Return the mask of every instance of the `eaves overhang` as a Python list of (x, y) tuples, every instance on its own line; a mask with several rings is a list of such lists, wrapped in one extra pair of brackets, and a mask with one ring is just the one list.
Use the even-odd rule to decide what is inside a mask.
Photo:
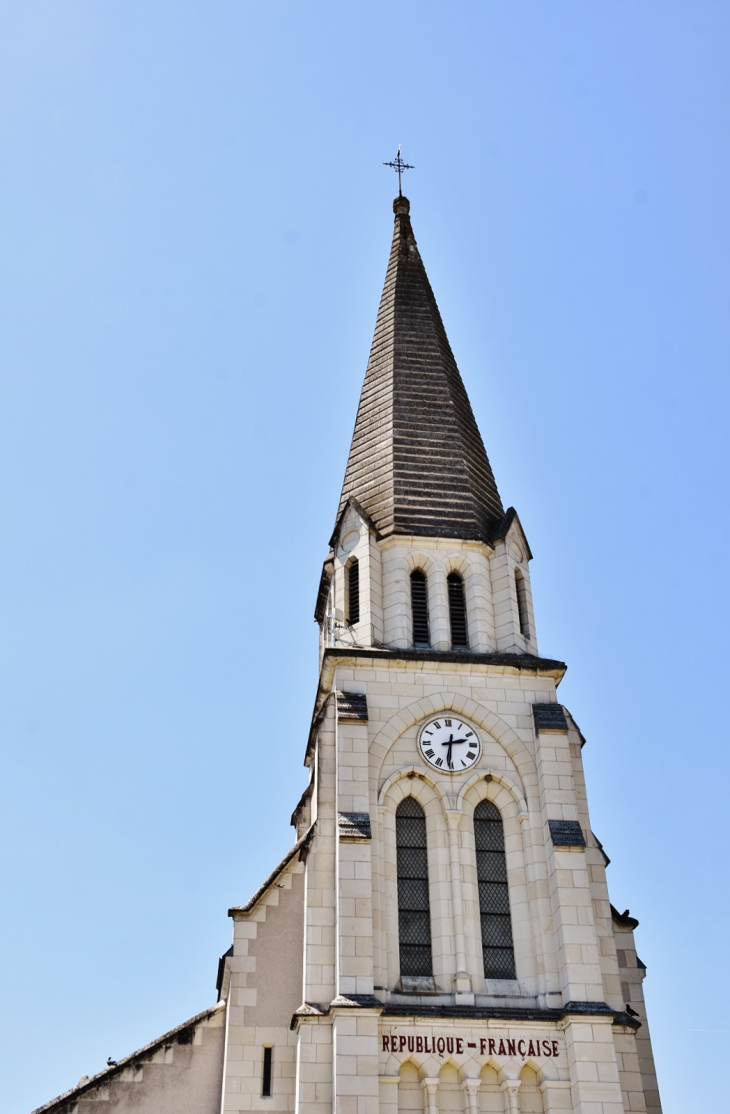
[(290, 1027), (294, 1031), (302, 1021), (323, 1019), (344, 1007), (374, 1010), (380, 1013), (384, 1021), (400, 1019), (413, 1021), (418, 1020), (445, 1020), (475, 1022), (510, 1022), (560, 1024), (571, 1018), (578, 1017), (600, 1019), (611, 1022), (614, 1026), (637, 1029), (642, 1025), (639, 1021), (622, 1011), (616, 1011), (604, 1002), (569, 1002), (564, 1006), (555, 1008), (451, 1005), (426, 1005), (419, 1003), (383, 1002), (371, 995), (356, 995), (334, 1000), (328, 1004), (305, 1002), (293, 1015)]

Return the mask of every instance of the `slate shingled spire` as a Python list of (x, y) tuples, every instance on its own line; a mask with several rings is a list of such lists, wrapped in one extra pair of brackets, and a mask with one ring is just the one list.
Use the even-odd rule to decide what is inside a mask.
[(504, 513), (490, 464), (417, 247), (410, 220), (408, 199), (401, 196), (394, 200), (395, 226), (390, 257), (351, 445), (338, 514), (352, 496), (372, 520), (381, 537), (396, 534), (482, 539)]

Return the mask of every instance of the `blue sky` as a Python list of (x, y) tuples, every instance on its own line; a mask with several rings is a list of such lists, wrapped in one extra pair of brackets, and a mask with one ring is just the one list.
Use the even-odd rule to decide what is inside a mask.
[(612, 901), (636, 916), (665, 1114), (724, 1108), (727, 980), (727, 483), (730, 11), (723, 2), (422, 0), (294, 3), (281, 0), (25, 0), (0, 3), (0, 331), (3, 369), (0, 413), (3, 905), (2, 942), (2, 1111), (27, 1111), (214, 1002), (217, 957), (230, 945), (229, 905), (246, 901), (292, 841), (288, 818), (306, 782), (302, 759), (316, 683), (315, 593), (334, 516), (389, 248), (395, 178), (380, 165), (403, 143), (414, 228), (506, 504), (517, 506), (535, 555), (532, 571), (540, 651), (570, 664), (559, 694), (582, 727), (593, 827), (609, 853)]

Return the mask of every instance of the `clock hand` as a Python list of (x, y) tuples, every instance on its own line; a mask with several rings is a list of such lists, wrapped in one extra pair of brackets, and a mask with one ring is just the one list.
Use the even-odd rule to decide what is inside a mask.
[(463, 743), (467, 741), (466, 739), (458, 739), (454, 740), (450, 739), (450, 740), (441, 744), (441, 745), (446, 746), (451, 746)]

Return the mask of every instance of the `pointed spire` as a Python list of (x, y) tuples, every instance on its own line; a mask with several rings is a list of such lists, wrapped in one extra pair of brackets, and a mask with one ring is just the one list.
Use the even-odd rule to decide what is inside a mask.
[(494, 477), (417, 247), (410, 220), (408, 199), (400, 195), (393, 203), (396, 226), (343, 486), (338, 517), (348, 500), (353, 497), (373, 522), (381, 536), (396, 534), (466, 538), (487, 538), (490, 528), (504, 513)]

